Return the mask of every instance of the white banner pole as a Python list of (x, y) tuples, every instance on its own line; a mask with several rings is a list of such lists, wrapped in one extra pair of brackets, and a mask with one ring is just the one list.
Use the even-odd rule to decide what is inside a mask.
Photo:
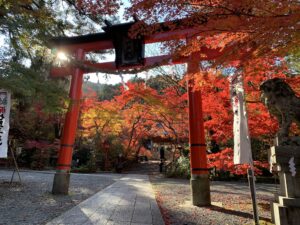
[(253, 164), (254, 163), (250, 164), (250, 169), (249, 167), (247, 171), (248, 177), (249, 187), (250, 189), (252, 202), (253, 210), (253, 218), (255, 222), (255, 225), (259, 225), (259, 219), (257, 203), (256, 192), (256, 188), (255, 181), (256, 179), (254, 173), (254, 169)]
[(253, 218), (255, 222), (255, 225), (259, 225), (259, 220), (257, 202), (256, 195), (255, 178), (251, 147), (251, 143), (249, 134), (247, 113), (246, 112), (246, 107), (244, 99), (244, 91), (242, 75), (241, 71), (237, 71), (235, 76), (230, 77), (230, 87), (232, 107), (233, 107), (234, 119), (233, 129), (234, 135), (234, 164), (249, 164), (250, 168), (247, 171), (249, 187), (250, 188), (253, 210)]

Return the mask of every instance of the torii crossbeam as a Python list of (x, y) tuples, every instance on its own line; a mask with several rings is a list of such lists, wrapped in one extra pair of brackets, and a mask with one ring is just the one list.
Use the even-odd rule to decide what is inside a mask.
[[(202, 60), (208, 60), (216, 58), (222, 54), (218, 49), (212, 49), (202, 48), (200, 53), (194, 53), (189, 57), (178, 57), (174, 59), (169, 55), (144, 58), (144, 44), (166, 41), (177, 39), (185, 39), (189, 41), (191, 37), (198, 33), (196, 28), (192, 28), (169, 30), (163, 23), (158, 25), (164, 28), (152, 35), (141, 37), (138, 39), (131, 39), (128, 35), (128, 31), (136, 22), (113, 25), (107, 22), (104, 28), (105, 32), (101, 33), (72, 37), (61, 37), (57, 38), (52, 41), (52, 47), (72, 53), (80, 64), (61, 67), (52, 68), (51, 73), (52, 77), (72, 76), (69, 96), (71, 101), (66, 115), (59, 153), (56, 173), (54, 178), (52, 194), (67, 194), (69, 187), (71, 165), (73, 148), (75, 139), (80, 107), (80, 103), (83, 79), (83, 74), (87, 72), (106, 71), (115, 72), (119, 70), (137, 68), (143, 69), (156, 65), (164, 65), (182, 63), (188, 63), (187, 74), (193, 74), (199, 72), (199, 62)], [(211, 204), (210, 195), (209, 172), (207, 166), (206, 148), (203, 122), (201, 92), (199, 90), (193, 91), (194, 81), (190, 80), (188, 85), (189, 113), (189, 137), (190, 149), (191, 171), (191, 181), (193, 204), (199, 206), (205, 206)], [(85, 54), (89, 52), (96, 52), (102, 50), (115, 48), (116, 58), (115, 62), (101, 63), (95, 63), (85, 60)]]

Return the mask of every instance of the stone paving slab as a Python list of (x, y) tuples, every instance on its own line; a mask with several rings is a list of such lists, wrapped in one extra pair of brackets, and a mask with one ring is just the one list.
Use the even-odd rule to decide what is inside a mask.
[(141, 175), (129, 174), (91, 197), (48, 223), (46, 225), (116, 225), (164, 225), (164, 223), (159, 208), (155, 199), (155, 195), (147, 175)]

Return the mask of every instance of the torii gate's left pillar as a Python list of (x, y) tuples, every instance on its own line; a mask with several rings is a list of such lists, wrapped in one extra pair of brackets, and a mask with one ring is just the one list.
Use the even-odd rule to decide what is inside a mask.
[[(82, 92), (83, 74), (85, 73), (79, 68), (75, 68), (71, 79), (70, 94), (69, 92), (70, 102), (68, 110), (66, 115), (61, 142), (57, 164), (57, 168), (56, 173), (54, 177), (52, 192), (54, 194), (68, 194), (70, 179), (70, 174), (72, 158), (73, 148), (75, 140), (76, 133), (79, 114), (80, 108), (80, 103)], [(76, 60), (84, 60), (85, 56), (85, 52), (81, 49), (76, 50)]]

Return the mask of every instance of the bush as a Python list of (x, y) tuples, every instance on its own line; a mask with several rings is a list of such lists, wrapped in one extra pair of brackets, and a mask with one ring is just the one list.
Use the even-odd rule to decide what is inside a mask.
[(95, 173), (96, 171), (96, 167), (88, 164), (87, 165), (83, 165), (77, 168), (73, 168), (72, 171), (72, 172), (79, 173)]
[(175, 161), (170, 163), (166, 168), (166, 176), (169, 177), (175, 177), (186, 178), (190, 178), (190, 160), (188, 157), (182, 156)]

